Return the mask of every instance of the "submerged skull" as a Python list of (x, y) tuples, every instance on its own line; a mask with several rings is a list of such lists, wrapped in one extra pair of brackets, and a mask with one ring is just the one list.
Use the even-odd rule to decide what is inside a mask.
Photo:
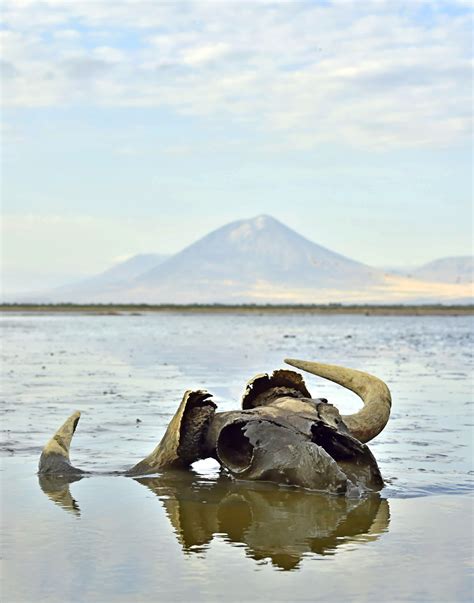
[[(353, 391), (363, 399), (364, 407), (355, 415), (341, 416), (338, 410), (324, 399), (314, 399), (308, 391), (300, 374), (289, 370), (277, 370), (271, 375), (259, 375), (250, 381), (243, 395), (241, 411), (216, 412), (216, 406), (205, 390), (187, 391), (163, 438), (153, 452), (126, 472), (128, 476), (148, 475), (172, 468), (187, 468), (196, 460), (213, 457), (235, 478), (249, 480), (262, 480), (334, 493), (349, 494), (367, 490), (380, 490), (384, 484), (376, 462), (366, 443), (380, 433), (388, 421), (391, 405), (390, 391), (383, 381), (367, 373), (333, 365), (287, 359), (288, 364), (335, 382)], [(45, 447), (40, 460), (39, 473), (82, 473), (69, 462), (69, 446), (80, 415), (76, 412), (66, 422)]]

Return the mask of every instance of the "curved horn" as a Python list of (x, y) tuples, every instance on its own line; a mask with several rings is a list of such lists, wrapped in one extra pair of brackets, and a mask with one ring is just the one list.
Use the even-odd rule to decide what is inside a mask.
[(43, 449), (39, 463), (39, 473), (67, 474), (72, 473), (84, 473), (83, 471), (72, 466), (70, 462), (69, 453), (71, 442), (73, 436), (81, 415), (78, 410), (69, 417), (48, 442)]
[(370, 441), (383, 430), (389, 419), (391, 406), (391, 396), (387, 385), (380, 379), (364, 372), (335, 365), (292, 359), (285, 359), (286, 363), (297, 368), (332, 381), (356, 393), (364, 403), (364, 407), (357, 413), (341, 417), (352, 435), (363, 443)]

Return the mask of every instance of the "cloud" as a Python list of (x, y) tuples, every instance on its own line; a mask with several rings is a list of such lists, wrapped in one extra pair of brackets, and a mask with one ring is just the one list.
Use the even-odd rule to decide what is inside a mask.
[(216, 44), (191, 48), (184, 53), (183, 60), (184, 63), (194, 66), (202, 65), (219, 59), (227, 54), (228, 48), (227, 44), (221, 43)]
[(53, 37), (60, 40), (76, 40), (80, 38), (80, 34), (77, 30), (71, 29), (61, 29), (63, 30), (56, 31), (53, 33)]
[(7, 61), (1, 60), (0, 63), (0, 76), (2, 81), (5, 80), (16, 77), (18, 75), (18, 71), (12, 63)]
[(7, 76), (4, 80), (3, 103), (16, 107), (87, 105), (129, 107), (168, 107), (178, 113), (210, 117), (220, 115), (237, 122), (243, 121), (280, 138), (283, 145), (301, 148), (311, 147), (323, 141), (344, 142), (357, 146), (382, 147), (447, 145), (461, 141), (469, 134), (471, 113), (470, 36), (471, 16), (466, 2), (383, 1), (353, 2), (264, 2), (230, 3), (194, 2), (159, 3), (142, 0), (123, 0), (116, 4), (104, 0), (65, 2), (61, 0), (34, 1), (4, 0), (4, 21), (9, 29), (1, 33)]
[(102, 76), (106, 74), (110, 67), (108, 63), (104, 61), (92, 58), (83, 57), (79, 57), (76, 59), (71, 59), (63, 63), (63, 68), (68, 77), (81, 79), (86, 78), (92, 78)]

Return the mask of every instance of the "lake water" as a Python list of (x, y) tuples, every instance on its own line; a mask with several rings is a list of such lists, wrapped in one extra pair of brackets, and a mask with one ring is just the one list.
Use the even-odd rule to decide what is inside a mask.
[[(172, 312), (140, 315), (94, 316), (63, 314), (1, 314), (2, 341), (2, 546), (3, 560), (2, 601), (213, 601), (468, 601), (472, 600), (473, 498), (472, 317), (392, 317), (348, 315), (200, 314)], [(386, 381), (392, 391), (393, 411), (388, 427), (370, 445), (387, 484), (379, 495), (355, 501), (266, 484), (236, 483), (219, 474), (215, 464), (201, 461), (190, 474), (171, 473), (138, 481), (109, 474), (128, 467), (147, 455), (160, 439), (186, 388), (205, 388), (212, 392), (220, 410), (237, 409), (246, 381), (255, 374), (282, 367), (286, 356), (345, 365), (371, 372)], [(45, 442), (75, 409), (83, 413), (72, 444), (70, 457), (76, 466), (99, 473), (68, 485), (37, 479), (37, 460)], [(314, 397), (326, 397), (346, 414), (361, 406), (355, 394), (308, 374), (306, 382)]]

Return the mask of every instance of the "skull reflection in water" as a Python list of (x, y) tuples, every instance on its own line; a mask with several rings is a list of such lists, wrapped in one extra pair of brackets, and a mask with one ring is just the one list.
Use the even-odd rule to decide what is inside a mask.
[[(310, 555), (329, 555), (350, 550), (346, 545), (352, 542), (358, 546), (376, 540), (388, 530), (390, 515), (388, 502), (375, 493), (359, 498), (340, 496), (329, 496), (323, 493), (306, 491), (300, 488), (279, 488), (270, 483), (235, 480), (225, 472), (221, 472), (218, 478), (208, 478), (194, 472), (168, 469), (160, 475), (135, 478), (136, 482), (146, 487), (155, 494), (163, 507), (184, 553), (205, 555), (214, 539), (244, 548), (245, 554), (256, 561), (269, 560), (272, 565), (282, 570), (298, 570), (303, 557)], [(70, 493), (69, 484), (80, 480), (83, 476), (39, 475), (40, 488), (55, 504), (78, 517), (80, 513), (79, 504)], [(140, 508), (133, 504), (132, 509)]]

